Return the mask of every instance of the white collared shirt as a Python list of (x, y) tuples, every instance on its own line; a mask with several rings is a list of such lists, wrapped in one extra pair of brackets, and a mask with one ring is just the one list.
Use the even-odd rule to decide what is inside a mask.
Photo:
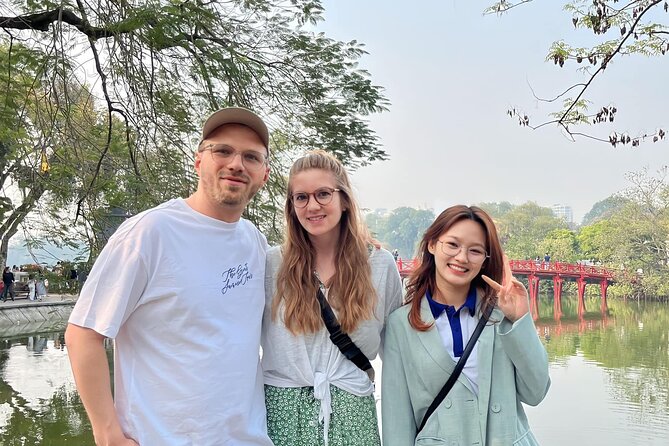
[[(443, 346), (456, 364), (460, 358), (454, 355), (453, 335), (447, 313), (445, 311), (435, 320), (435, 324), (442, 340)], [(478, 368), (477, 357), (478, 341), (474, 346), (470, 355), (462, 371), (462, 373), (470, 382), (474, 391), (478, 396)], [(478, 322), (478, 315), (471, 316), (468, 310), (464, 309), (459, 313), (463, 342), (463, 348), (466, 346), (474, 331)]]

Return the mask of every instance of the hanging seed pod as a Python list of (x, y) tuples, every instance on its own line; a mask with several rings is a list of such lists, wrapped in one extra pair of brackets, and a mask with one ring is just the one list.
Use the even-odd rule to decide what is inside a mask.
[(609, 141), (611, 145), (615, 148), (617, 143), (617, 138), (615, 134), (616, 133), (609, 135)]

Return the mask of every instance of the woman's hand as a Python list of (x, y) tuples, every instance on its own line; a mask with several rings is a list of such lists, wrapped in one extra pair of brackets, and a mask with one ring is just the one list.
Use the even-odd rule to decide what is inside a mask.
[(503, 280), (501, 285), (489, 277), (482, 275), (482, 279), (492, 287), (498, 294), (498, 298), (497, 305), (507, 318), (513, 323), (529, 312), (529, 308), (528, 293), (523, 284), (513, 277), (509, 261), (506, 255), (503, 255), (504, 267)]

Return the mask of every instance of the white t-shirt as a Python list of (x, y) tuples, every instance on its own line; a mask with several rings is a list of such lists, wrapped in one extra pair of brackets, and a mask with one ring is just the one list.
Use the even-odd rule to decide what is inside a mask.
[(264, 274), (267, 243), (263, 235), (249, 222), (243, 219), (235, 223), (225, 223), (194, 211), (180, 198), (144, 212), (126, 221), (109, 240), (92, 269), (69, 320), (73, 324), (91, 329), (115, 340), (114, 360), (115, 405), (124, 432), (142, 446), (167, 445), (198, 445), (271, 446), (266, 430), (266, 416), (259, 355), (261, 321), (264, 304)]

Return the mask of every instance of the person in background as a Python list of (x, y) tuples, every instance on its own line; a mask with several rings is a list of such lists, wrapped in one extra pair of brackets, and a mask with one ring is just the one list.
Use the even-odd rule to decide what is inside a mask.
[(3, 276), (2, 278), (4, 287), (2, 292), (1, 299), (5, 303), (9, 296), (13, 302), (15, 296), (14, 289), (14, 285), (15, 277), (9, 266), (6, 266), (3, 271)]
[(377, 248), (363, 225), (347, 173), (340, 161), (326, 152), (318, 150), (310, 152), (295, 162), (290, 170), (285, 208), (286, 233), (284, 246), (271, 248), (268, 253), (266, 273), (266, 300), (262, 332), (263, 364), (269, 435), (276, 446), (374, 446), (380, 444), (373, 383), (373, 369), (366, 372), (346, 357), (332, 341), (323, 320), (317, 296), (319, 290), (334, 312), (343, 332), (349, 335), (367, 361), (374, 359), (382, 349), (383, 332), (388, 314), (402, 303), (401, 283), (397, 267), (390, 252)]
[(72, 266), (69, 270), (69, 274), (67, 284), (68, 291), (71, 290), (76, 290), (77, 286), (78, 278), (78, 273), (74, 266)]
[(39, 301), (43, 301), (47, 296), (48, 283), (48, 279), (46, 279), (41, 275), (40, 275), (37, 280), (35, 285), (36, 291), (37, 300)]
[[(407, 287), (406, 304), (390, 316), (386, 333), (382, 386), (383, 446), (404, 446), (416, 444), (505, 445), (533, 446), (538, 444), (529, 427), (522, 404), (537, 405), (543, 400), (550, 386), (547, 354), (537, 334), (529, 309), (527, 290), (512, 275), (508, 260), (503, 254), (493, 221), (481, 208), (458, 205), (444, 210), (426, 231), (419, 246), (420, 263), (410, 278)], [(448, 394), (420, 429), (426, 413), (454, 369), (481, 317), (487, 322), (460, 375)]]
[(31, 302), (36, 300), (36, 281), (33, 274), (29, 274), (28, 289), (28, 298)]

